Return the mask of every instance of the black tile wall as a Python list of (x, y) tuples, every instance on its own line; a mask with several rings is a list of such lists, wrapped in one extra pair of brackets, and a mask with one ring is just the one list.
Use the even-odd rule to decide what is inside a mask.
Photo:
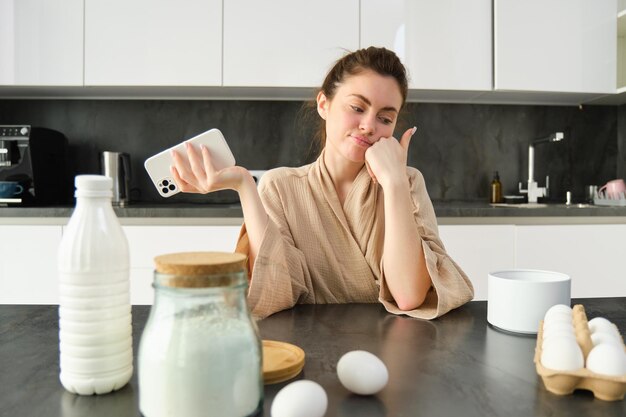
[(426, 177), (432, 199), (487, 199), (489, 184), (494, 170), (499, 171), (505, 195), (516, 193), (520, 181), (526, 182), (528, 178), (528, 142), (558, 131), (564, 132), (565, 140), (555, 143), (538, 145), (535, 149), (535, 179), (540, 186), (544, 186), (546, 174), (550, 176), (551, 200), (564, 201), (566, 191), (572, 191), (574, 199), (582, 200), (586, 184), (601, 184), (616, 176), (617, 129), (617, 107), (599, 106), (575, 107), (438, 104), (415, 104), (409, 106), (409, 121), (419, 126), (420, 134), (412, 140), (409, 163), (421, 169)]
[(616, 178), (622, 178), (626, 179), (626, 105), (621, 105), (618, 109), (618, 138), (617, 140), (618, 144), (617, 169), (617, 173)]
[[(407, 128), (416, 125), (418, 129), (409, 149), (409, 164), (420, 169), (425, 176), (431, 198), (437, 200), (486, 200), (493, 171), (499, 171), (505, 194), (516, 193), (518, 182), (527, 180), (527, 142), (557, 131), (563, 131), (566, 139), (559, 143), (541, 145), (536, 148), (535, 177), (543, 187), (546, 175), (550, 175), (553, 201), (564, 201), (566, 191), (572, 191), (575, 200), (583, 200), (584, 184), (600, 184), (617, 177), (626, 177), (626, 106), (597, 106), (575, 107), (409, 103), (398, 126), (397, 137)], [(287, 101), (67, 100), (0, 100), (0, 124), (28, 124), (56, 129), (68, 136), (75, 173), (99, 173), (98, 153), (105, 150), (127, 152), (131, 155), (133, 175), (132, 182), (134, 201), (164, 201), (152, 187), (143, 165), (145, 158), (212, 127), (220, 128), (227, 139), (239, 164), (250, 169), (268, 169), (282, 165), (295, 166), (312, 161), (316, 154), (311, 142), (317, 116), (303, 111), (303, 102)], [(238, 200), (235, 192), (225, 191), (206, 196), (180, 194), (171, 198), (170, 202), (228, 202)]]

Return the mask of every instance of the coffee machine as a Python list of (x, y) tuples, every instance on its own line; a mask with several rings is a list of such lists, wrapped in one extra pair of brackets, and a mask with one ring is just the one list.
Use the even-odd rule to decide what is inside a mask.
[(72, 195), (72, 183), (67, 164), (67, 139), (63, 134), (55, 130), (27, 125), (0, 125), (0, 181), (7, 181), (19, 183), (22, 191), (8, 198), (0, 198), (0, 204), (9, 205), (43, 206), (48, 205), (62, 205), (71, 203)]

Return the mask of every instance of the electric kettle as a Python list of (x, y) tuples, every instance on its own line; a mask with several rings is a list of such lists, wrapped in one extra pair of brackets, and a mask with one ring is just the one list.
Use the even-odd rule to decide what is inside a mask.
[(101, 171), (102, 175), (112, 178), (113, 182), (113, 190), (112, 205), (115, 206), (125, 207), (129, 203), (130, 183), (131, 176), (130, 165), (130, 156), (126, 153), (105, 151), (101, 153)]

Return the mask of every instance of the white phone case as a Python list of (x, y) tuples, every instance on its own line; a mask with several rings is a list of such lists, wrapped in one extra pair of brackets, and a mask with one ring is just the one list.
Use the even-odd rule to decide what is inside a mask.
[(180, 192), (174, 181), (169, 168), (173, 165), (173, 160), (170, 153), (172, 149), (176, 150), (183, 158), (187, 159), (187, 153), (185, 147), (185, 143), (190, 142), (200, 151), (200, 145), (205, 145), (208, 149), (211, 156), (211, 161), (216, 170), (218, 170), (235, 165), (235, 159), (225, 139), (220, 130), (216, 129), (211, 129), (179, 144), (161, 152), (149, 158), (145, 161), (144, 166), (157, 190), (162, 197), (168, 198)]

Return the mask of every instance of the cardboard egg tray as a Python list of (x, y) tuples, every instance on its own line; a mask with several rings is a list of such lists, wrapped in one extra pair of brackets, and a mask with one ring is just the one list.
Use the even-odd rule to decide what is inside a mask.
[[(541, 321), (537, 339), (534, 360), (537, 372), (541, 377), (547, 390), (558, 395), (567, 395), (578, 389), (591, 390), (596, 398), (607, 401), (623, 400), (626, 392), (626, 375), (618, 377), (595, 373), (586, 368), (573, 371), (558, 371), (544, 367), (541, 363), (541, 359), (543, 336), (543, 321)], [(573, 321), (577, 343), (581, 347), (586, 363), (586, 359), (593, 346), (584, 307), (576, 304), (573, 308)]]

